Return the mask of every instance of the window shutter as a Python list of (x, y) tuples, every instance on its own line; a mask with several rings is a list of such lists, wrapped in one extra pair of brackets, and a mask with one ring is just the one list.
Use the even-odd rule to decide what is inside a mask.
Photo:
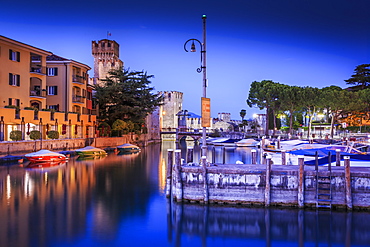
[(16, 81), (18, 87), (19, 85), (20, 87), (20, 75), (16, 75), (17, 79), (17, 83)]
[(9, 98), (8, 103), (8, 105), (12, 105), (12, 98)]
[(9, 85), (13, 85), (13, 77), (12, 73), (9, 73)]
[(16, 99), (16, 106), (19, 107), (20, 107), (20, 99)]
[(49, 95), (49, 86), (46, 86), (46, 95)]
[(55, 90), (54, 95), (58, 95), (58, 88), (59, 87), (55, 86)]
[(9, 59), (12, 60), (12, 51), (13, 50), (9, 49)]
[(20, 62), (20, 52), (15, 53), (17, 54), (17, 61)]

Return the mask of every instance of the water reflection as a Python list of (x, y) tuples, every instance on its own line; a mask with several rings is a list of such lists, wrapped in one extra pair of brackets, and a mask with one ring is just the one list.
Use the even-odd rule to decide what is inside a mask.
[(202, 246), (213, 246), (206, 242), (211, 242), (215, 238), (247, 240), (249, 239), (258, 240), (266, 246), (270, 246), (279, 242), (292, 243), (297, 243), (298, 246), (303, 246), (310, 243), (345, 246), (369, 246), (370, 242), (370, 235), (367, 233), (370, 225), (370, 214), (365, 212), (348, 213), (344, 212), (316, 211), (292, 209), (278, 209), (231, 207), (212, 206), (172, 203), (168, 202), (168, 226), (174, 235), (169, 235), (169, 241), (173, 241), (176, 246), (181, 246), (182, 239), (190, 236), (194, 237), (197, 236), (203, 242)]
[(92, 238), (102, 241), (108, 241), (113, 239), (118, 235), (120, 222), (125, 218), (129, 218), (135, 215), (146, 215), (150, 197), (153, 192), (158, 190), (158, 179), (157, 172), (158, 166), (153, 166), (151, 162), (158, 165), (159, 161), (160, 146), (155, 146), (140, 154), (117, 155), (113, 154), (101, 159), (82, 159), (72, 158), (67, 164), (47, 167), (48, 164), (30, 164), (35, 168), (30, 168), (29, 164), (19, 165), (0, 166), (0, 246), (50, 246), (52, 242), (61, 241), (73, 242), (85, 234), (88, 228), (91, 232)]

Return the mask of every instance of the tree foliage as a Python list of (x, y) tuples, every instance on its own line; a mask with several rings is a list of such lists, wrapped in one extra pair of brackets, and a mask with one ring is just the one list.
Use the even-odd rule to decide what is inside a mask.
[(345, 80), (347, 83), (348, 84), (359, 86), (361, 86), (361, 89), (364, 89), (370, 85), (370, 64), (362, 64), (355, 67), (354, 73), (349, 79)]
[(243, 122), (245, 115), (246, 117), (246, 110), (244, 109), (243, 108), (240, 112), (240, 116), (242, 119)]
[(149, 86), (150, 80), (154, 75), (149, 75), (145, 72), (124, 70), (122, 68), (117, 70), (111, 70), (106, 79), (102, 80), (103, 83), (95, 86), (96, 93), (94, 99), (99, 108), (99, 120), (104, 121), (112, 125), (115, 120), (120, 119), (124, 121), (131, 121), (140, 125), (144, 120), (146, 116), (154, 111), (157, 106), (161, 105), (162, 101), (162, 97), (151, 92), (155, 89)]

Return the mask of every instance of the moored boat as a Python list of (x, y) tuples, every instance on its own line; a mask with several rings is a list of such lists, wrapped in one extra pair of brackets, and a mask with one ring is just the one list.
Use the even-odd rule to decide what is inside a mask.
[(238, 141), (235, 143), (237, 147), (255, 147), (259, 145), (259, 141), (258, 141), (254, 139), (250, 138), (248, 139), (243, 139), (239, 141)]
[(29, 161), (34, 162), (55, 162), (66, 161), (67, 159), (68, 158), (64, 155), (56, 152), (53, 152), (49, 150), (41, 150), (39, 151), (27, 154), (25, 156)]
[(132, 153), (141, 151), (141, 150), (138, 146), (128, 143), (127, 143), (117, 146), (117, 150), (122, 153)]
[(107, 155), (106, 151), (102, 149), (91, 146), (86, 146), (86, 147), (75, 150), (76, 153), (80, 156), (103, 156)]

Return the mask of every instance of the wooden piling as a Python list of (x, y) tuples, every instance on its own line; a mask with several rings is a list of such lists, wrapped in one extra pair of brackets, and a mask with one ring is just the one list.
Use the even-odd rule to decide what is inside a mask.
[(212, 147), (212, 164), (215, 164), (216, 162), (215, 151), (215, 147)]
[(303, 208), (304, 206), (304, 158), (303, 156), (299, 156), (298, 159), (299, 168), (298, 183), (298, 206), (299, 208)]
[(174, 166), (175, 174), (177, 174), (173, 177), (177, 178), (175, 180), (175, 192), (177, 201), (182, 201), (183, 197), (183, 191), (181, 171), (181, 150), (177, 150), (179, 149), (175, 150), (175, 161)]
[(257, 164), (257, 151), (254, 149), (252, 149), (251, 152), (252, 160), (252, 164)]
[(334, 150), (336, 151), (336, 166), (340, 166), (340, 150), (338, 149)]
[(352, 200), (351, 183), (350, 165), (350, 157), (345, 155), (344, 160), (345, 174), (346, 198), (347, 209), (350, 210), (352, 210)]
[(265, 194), (265, 207), (269, 207), (270, 205), (270, 187), (271, 167), (271, 157), (269, 156), (267, 156), (266, 163), (266, 174), (265, 181), (266, 179)]
[(173, 149), (168, 149), (167, 169), (166, 190), (166, 197), (170, 197), (172, 193), (172, 175), (173, 167)]
[(282, 150), (281, 153), (282, 164), (280, 165), (286, 165), (286, 151), (284, 150)]
[(207, 204), (209, 200), (208, 186), (207, 171), (207, 163), (206, 156), (202, 156), (201, 159), (202, 169), (203, 169), (202, 173), (204, 181), (203, 188), (204, 186), (203, 196), (204, 194), (204, 196), (203, 200), (205, 204)]
[(193, 163), (193, 156), (194, 154), (193, 147), (188, 147), (187, 150), (188, 150), (187, 155), (187, 163)]

